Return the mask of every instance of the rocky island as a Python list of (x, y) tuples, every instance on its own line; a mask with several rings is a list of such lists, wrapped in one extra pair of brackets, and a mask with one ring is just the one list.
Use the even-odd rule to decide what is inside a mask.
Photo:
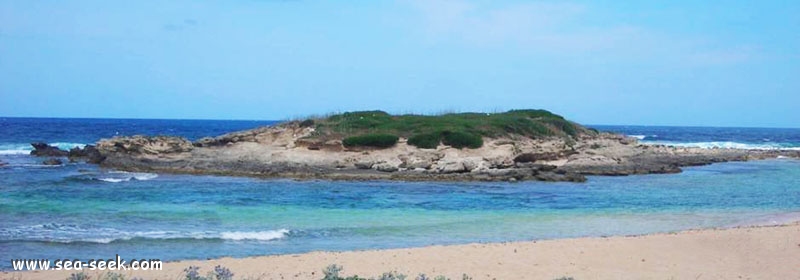
[[(682, 167), (708, 164), (718, 162), (771, 158), (779, 156), (800, 157), (799, 151), (684, 148), (659, 145), (642, 145), (634, 138), (587, 128), (544, 110), (513, 110), (503, 113), (458, 113), (433, 116), (423, 115), (393, 115), (380, 111), (351, 112), (295, 121), (191, 141), (181, 137), (165, 136), (124, 136), (101, 140), (96, 145), (69, 152), (70, 159), (83, 157), (104, 167), (133, 171), (313, 179), (370, 180), (380, 179), (397, 180), (444, 180), (507, 181), (528, 180), (585, 182), (585, 175), (621, 175), (680, 172)], [(38, 144), (35, 154), (50, 148)]]

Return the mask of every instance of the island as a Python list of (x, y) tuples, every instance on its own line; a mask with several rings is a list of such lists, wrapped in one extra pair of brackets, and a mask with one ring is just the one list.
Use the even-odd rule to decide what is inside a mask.
[[(701, 165), (719, 162), (785, 157), (800, 157), (800, 151), (685, 148), (660, 145), (641, 145), (636, 138), (588, 128), (545, 110), (512, 110), (500, 113), (455, 113), (436, 115), (392, 115), (382, 111), (358, 111), (284, 122), (274, 125), (191, 141), (177, 136), (122, 136), (101, 140), (97, 143), (68, 153), (72, 161), (85, 158), (104, 167), (130, 171), (312, 179), (355, 180), (457, 181), (515, 181), (526, 180), (583, 182), (587, 175), (622, 175), (681, 172), (681, 167)], [(33, 154), (53, 148), (37, 145)]]

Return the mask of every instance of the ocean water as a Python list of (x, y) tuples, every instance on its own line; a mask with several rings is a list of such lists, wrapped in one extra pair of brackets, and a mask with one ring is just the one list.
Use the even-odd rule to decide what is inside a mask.
[(709, 127), (679, 127), (657, 126), (616, 126), (592, 125), (592, 127), (602, 131), (607, 131), (625, 134), (639, 139), (642, 144), (658, 144), (688, 147), (713, 148), (769, 149), (777, 149), (800, 150), (800, 129), (794, 128), (731, 128)]
[[(65, 146), (89, 144), (101, 138), (120, 134), (181, 135), (191, 139), (264, 125), (273, 122), (137, 120), (7, 119), (0, 121), (0, 148), (0, 160), (9, 164), (0, 168), (0, 261), (0, 269), (9, 269), (9, 258), (109, 258), (119, 253), (123, 258), (198, 259), (307, 252), (311, 251), (411, 247), (439, 244), (452, 244), (653, 233), (686, 229), (772, 223), (798, 218), (800, 210), (800, 161), (787, 159), (726, 163), (690, 168), (679, 174), (620, 177), (590, 177), (587, 183), (519, 182), (515, 183), (365, 182), (304, 181), (123, 172), (80, 163), (51, 167), (40, 165), (41, 160), (22, 153), (28, 141), (60, 142)], [(697, 128), (637, 128), (616, 127), (617, 131), (632, 135), (655, 135), (681, 143), (713, 142), (718, 139), (690, 133)], [(721, 140), (739, 143), (752, 143), (756, 133), (794, 145), (800, 131), (790, 131), (780, 135), (746, 129)]]

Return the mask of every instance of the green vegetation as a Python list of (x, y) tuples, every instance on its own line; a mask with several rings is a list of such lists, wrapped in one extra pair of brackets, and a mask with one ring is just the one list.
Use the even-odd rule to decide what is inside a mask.
[[(483, 144), (482, 136), (491, 138), (514, 135), (536, 138), (552, 136), (563, 137), (574, 137), (587, 130), (557, 115), (544, 110), (513, 110), (503, 113), (455, 113), (439, 115), (415, 115), (411, 114), (394, 116), (382, 111), (368, 111), (348, 112), (314, 120), (316, 131), (312, 137), (323, 138), (344, 138), (343, 144), (350, 147), (361, 146), (384, 148), (396, 144), (387, 136), (408, 138), (408, 144), (421, 148), (434, 148), (440, 143), (458, 148), (480, 148)], [(303, 124), (309, 125), (310, 121)]]
[(398, 141), (399, 137), (394, 135), (388, 134), (364, 134), (366, 135), (353, 136), (345, 138), (342, 142), (345, 147), (355, 147), (357, 146), (366, 147), (387, 148), (395, 145)]
[(413, 135), (408, 138), (408, 144), (424, 149), (434, 149), (440, 144), (442, 136), (441, 133), (435, 132), (429, 133), (421, 133)]
[(473, 134), (462, 132), (457, 132), (446, 131), (442, 133), (443, 138), (442, 141), (445, 145), (448, 145), (457, 148), (479, 148), (483, 145), (483, 141), (481, 136)]
[[(383, 273), (383, 274), (377, 277), (367, 278), (360, 277), (356, 275), (347, 277), (342, 277), (338, 275), (344, 268), (335, 264), (331, 264), (323, 270), (323, 276), (322, 280), (403, 280), (408, 279), (406, 275), (399, 273), (395, 271)], [(432, 278), (429, 277), (424, 274), (420, 274), (413, 280), (449, 280), (451, 279), (441, 275)], [(462, 280), (472, 280), (472, 278), (466, 274), (462, 274)]]
[(309, 127), (313, 126), (315, 122), (311, 119), (307, 119), (301, 122), (300, 122), (299, 126), (302, 127)]

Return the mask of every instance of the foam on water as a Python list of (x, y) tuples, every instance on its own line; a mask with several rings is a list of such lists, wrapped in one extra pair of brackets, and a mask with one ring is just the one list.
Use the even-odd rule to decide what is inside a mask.
[[(28, 143), (6, 143), (4, 144), (0, 144), (0, 155), (26, 155), (33, 151), (33, 147)], [(53, 143), (48, 143), (49, 145), (57, 147), (62, 150), (69, 150), (76, 147), (81, 148), (85, 148), (86, 144), (79, 143), (61, 142), (57, 142)]]
[(128, 231), (109, 228), (103, 228), (66, 224), (50, 223), (4, 229), (0, 228), (0, 242), (16, 241), (39, 242), (74, 243), (78, 242), (108, 244), (108, 243), (138, 239), (145, 240), (167, 240), (190, 239), (198, 240), (209, 239), (236, 241), (270, 241), (289, 237), (290, 230), (284, 229), (261, 231), (225, 231), (221, 232), (209, 231), (177, 231), (173, 230), (139, 231)]
[(106, 174), (113, 175), (110, 177), (99, 177), (94, 179), (101, 181), (113, 183), (125, 182), (133, 180), (140, 181), (144, 181), (154, 179), (158, 177), (158, 174), (150, 173), (133, 172), (117, 171), (111, 171)]
[(268, 231), (250, 232), (238, 232), (240, 231), (232, 232), (221, 232), (221, 238), (223, 239), (240, 241), (243, 240), (255, 240), (266, 241), (284, 238), (288, 235), (290, 231), (286, 229), (281, 229), (279, 230)]
[(115, 183), (123, 182), (128, 181), (131, 179), (129, 178), (98, 178), (98, 180), (106, 182)]
[(26, 155), (30, 153), (30, 150), (16, 149), (8, 149), (6, 150), (0, 150), (0, 155)]
[(798, 222), (800, 222), (800, 212), (792, 212), (788, 213), (784, 213), (765, 215), (728, 225), (728, 227), (734, 227), (757, 226), (769, 226), (787, 224)]
[(762, 143), (760, 144), (725, 141), (697, 142), (682, 142), (660, 141), (642, 141), (642, 144), (657, 145), (663, 145), (679, 147), (696, 148), (703, 148), (710, 149), (714, 148), (727, 149), (739, 149), (762, 150), (800, 150), (800, 147), (794, 147), (786, 144), (776, 143)]

